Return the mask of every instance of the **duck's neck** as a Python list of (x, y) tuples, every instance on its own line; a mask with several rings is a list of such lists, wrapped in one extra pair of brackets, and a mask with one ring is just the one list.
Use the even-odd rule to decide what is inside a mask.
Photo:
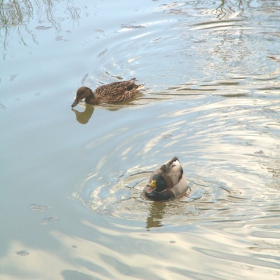
[(96, 98), (96, 97), (93, 92), (91, 95), (85, 98), (85, 102), (89, 104), (98, 104), (99, 102), (98, 98)]

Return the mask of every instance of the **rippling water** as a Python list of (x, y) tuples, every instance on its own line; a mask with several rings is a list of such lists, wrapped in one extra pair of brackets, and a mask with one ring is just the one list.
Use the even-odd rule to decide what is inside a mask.
[[(5, 1), (0, 4), (1, 18), (2, 56), (0, 74), (1, 97), (0, 102), (1, 126), (1, 153), (3, 162), (1, 176), (1, 222), (0, 270), (4, 279), (278, 279), (280, 270), (280, 194), (280, 159), (279, 154), (280, 140), (280, 75), (280, 6), (278, 1), (130, 1), (83, 1)], [(179, 157), (192, 190), (189, 196), (162, 203), (147, 201), (140, 195), (147, 179), (155, 168), (175, 155)], [(76, 89), (83, 84), (93, 88), (99, 85), (133, 77), (146, 86), (134, 100), (119, 105), (101, 106), (80, 105), (74, 110), (70, 109)]]

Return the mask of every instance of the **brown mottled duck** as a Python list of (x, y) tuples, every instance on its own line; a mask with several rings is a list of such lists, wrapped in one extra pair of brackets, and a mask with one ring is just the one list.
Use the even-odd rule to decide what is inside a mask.
[(89, 88), (84, 86), (79, 88), (76, 93), (76, 98), (71, 107), (75, 107), (82, 99), (85, 99), (85, 102), (89, 104), (96, 105), (101, 103), (105, 103), (110, 104), (119, 102), (132, 99), (140, 87), (144, 86), (135, 84), (136, 77), (128, 81), (114, 82), (109, 84), (100, 86), (101, 87), (96, 88), (94, 92)]

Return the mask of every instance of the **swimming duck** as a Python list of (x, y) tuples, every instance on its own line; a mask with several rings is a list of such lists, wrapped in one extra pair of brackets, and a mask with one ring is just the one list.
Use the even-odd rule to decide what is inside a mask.
[(173, 157), (171, 160), (165, 163), (160, 167), (155, 170), (151, 175), (145, 187), (144, 188), (143, 193), (145, 197), (151, 200), (158, 201), (167, 201), (172, 199), (176, 197), (179, 197), (190, 191), (187, 181), (184, 176), (182, 166), (177, 157)]
[(72, 108), (76, 106), (81, 100), (85, 98), (85, 102), (89, 104), (96, 105), (102, 103), (108, 103), (106, 104), (119, 102), (131, 99), (136, 93), (139, 88), (144, 85), (136, 85), (135, 83), (136, 77), (128, 81), (114, 82), (109, 84), (100, 86), (101, 87), (96, 88), (94, 92), (89, 88), (84, 86), (79, 88), (76, 93), (76, 97), (75, 100), (71, 106)]

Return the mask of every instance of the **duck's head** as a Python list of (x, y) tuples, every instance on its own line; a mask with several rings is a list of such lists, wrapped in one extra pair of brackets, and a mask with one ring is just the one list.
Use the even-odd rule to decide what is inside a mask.
[(83, 87), (85, 86), (81, 87), (77, 90), (76, 95), (76, 96), (75, 100), (71, 106), (72, 108), (76, 106), (82, 99), (87, 98), (93, 97), (94, 95), (91, 89), (87, 87)]
[(174, 198), (174, 194), (167, 188), (167, 184), (165, 180), (162, 175), (158, 174), (155, 174), (152, 178), (151, 182), (146, 186), (146, 190), (144, 194), (148, 199), (155, 201), (167, 201)]
[(158, 174), (155, 174), (152, 178), (150, 185), (149, 183), (150, 189), (151, 187), (153, 191), (157, 192), (161, 192), (167, 189), (167, 184), (165, 180), (162, 175)]

